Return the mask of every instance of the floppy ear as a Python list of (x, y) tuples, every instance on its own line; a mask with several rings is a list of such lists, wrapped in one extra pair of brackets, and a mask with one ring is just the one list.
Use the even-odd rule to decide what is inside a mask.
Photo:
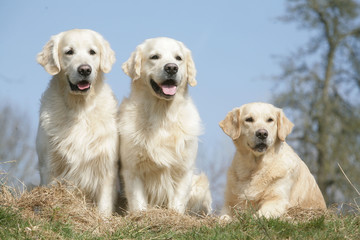
[(100, 43), (100, 69), (105, 73), (107, 73), (111, 71), (112, 67), (116, 60), (115, 56), (115, 52), (111, 49), (109, 42), (104, 39), (100, 34), (96, 33), (95, 32), (96, 37)]
[(185, 48), (186, 49), (186, 53), (187, 73), (187, 80), (189, 85), (193, 87), (197, 85), (197, 82), (195, 78), (196, 74), (196, 70), (194, 62), (192, 58), (191, 51), (189, 49)]
[(285, 141), (285, 139), (291, 132), (294, 125), (285, 115), (283, 111), (280, 108), (278, 112), (277, 127), (277, 131), (278, 137), (281, 141)]
[(39, 54), (38, 52), (37, 59), (38, 63), (42, 65), (49, 74), (54, 75), (55, 75), (59, 73), (61, 69), (59, 60), (58, 49), (59, 42), (63, 33), (59, 33), (59, 34), (52, 36), (50, 39), (43, 48), (43, 49)]
[(122, 68), (125, 73), (126, 74), (131, 77), (133, 81), (134, 81), (140, 78), (141, 72), (142, 52), (142, 47), (140, 44), (136, 49), (131, 55), (129, 59), (124, 63), (122, 64)]
[(241, 122), (240, 118), (241, 112), (241, 108), (236, 108), (234, 109), (228, 113), (224, 120), (222, 120), (219, 124), (223, 131), (234, 140), (235, 140), (240, 137), (241, 131)]

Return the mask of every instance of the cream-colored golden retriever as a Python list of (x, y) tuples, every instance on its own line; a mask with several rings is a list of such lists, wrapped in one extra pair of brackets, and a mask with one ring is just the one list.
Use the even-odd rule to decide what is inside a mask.
[[(201, 132), (201, 123), (199, 115), (188, 93), (188, 84), (193, 87), (197, 83), (195, 79), (196, 70), (189, 50), (181, 42), (168, 38), (152, 38), (139, 45), (123, 65), (123, 71), (132, 78), (130, 97), (124, 99), (120, 107), (119, 119), (121, 166), (121, 171), (125, 186), (125, 192), (130, 211), (145, 210), (149, 207), (159, 206), (173, 209), (181, 213), (185, 212), (188, 202), (190, 210), (197, 209), (203, 209), (207, 212), (211, 210), (211, 197), (209, 192), (208, 181), (205, 175), (201, 176), (193, 175), (194, 168), (198, 145), (198, 137)], [(199, 187), (200, 188), (192, 188), (192, 184)]]
[(36, 145), (39, 161), (39, 167), (42, 186), (58, 180), (65, 180), (74, 184), (84, 191), (90, 199), (97, 203), (99, 209), (105, 216), (109, 216), (113, 210), (115, 187), (115, 181), (117, 174), (118, 149), (117, 112), (117, 102), (109, 86), (104, 83), (104, 74), (110, 71), (115, 60), (115, 55), (108, 42), (99, 34), (93, 31), (84, 29), (76, 29), (59, 33), (51, 38), (38, 55), (37, 60), (49, 74), (54, 75), (41, 99), (40, 117)]
[(231, 137), (236, 147), (236, 152), (231, 166), (228, 171), (225, 195), (225, 203), (222, 212), (222, 219), (229, 219), (233, 212), (233, 208), (251, 208), (257, 211), (258, 215), (268, 218), (273, 217), (278, 217), (285, 213), (288, 208), (297, 206), (302, 208), (325, 209), (326, 207), (324, 199), (320, 190), (314, 178), (305, 164), (285, 141), (286, 136), (292, 131), (293, 125), (285, 115), (281, 109), (277, 108), (270, 104), (262, 103), (250, 103), (234, 109), (228, 113), (225, 119), (219, 124), (225, 133)]

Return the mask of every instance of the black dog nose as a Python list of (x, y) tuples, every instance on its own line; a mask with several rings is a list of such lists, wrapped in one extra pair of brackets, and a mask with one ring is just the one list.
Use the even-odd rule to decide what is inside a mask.
[(177, 73), (178, 72), (178, 68), (177, 64), (173, 63), (169, 63), (165, 65), (164, 68), (164, 69), (168, 74), (173, 75)]
[(91, 66), (87, 64), (83, 64), (79, 66), (78, 69), (77, 68), (79, 74), (86, 77), (87, 76), (89, 76), (91, 74), (92, 70)]
[(256, 133), (255, 133), (257, 138), (262, 139), (260, 140), (265, 140), (268, 136), (268, 131), (264, 129), (259, 129), (261, 130), (256, 131)]

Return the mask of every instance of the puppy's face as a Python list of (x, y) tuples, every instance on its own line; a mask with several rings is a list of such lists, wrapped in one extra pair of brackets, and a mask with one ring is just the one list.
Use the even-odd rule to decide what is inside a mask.
[(60, 73), (65, 77), (61, 80), (66, 80), (66, 84), (70, 92), (74, 94), (87, 94), (91, 88), (98, 76), (99, 72), (107, 72), (111, 70), (111, 67), (115, 60), (114, 52), (111, 49), (108, 43), (97, 33), (93, 31), (84, 29), (76, 29), (64, 32), (52, 37), (50, 41), (45, 46), (42, 52), (38, 54), (38, 62), (45, 67), (48, 72), (53, 75)]
[(149, 91), (155, 96), (161, 99), (170, 100), (174, 98), (177, 93), (186, 87), (187, 82), (192, 86), (196, 86), (195, 73), (195, 67), (190, 52), (181, 42), (168, 38), (155, 38), (146, 40), (143, 44), (139, 45), (136, 50), (131, 56), (128, 61), (123, 64), (123, 71), (127, 74), (135, 81), (140, 81), (147, 86)]
[(262, 103), (250, 103), (242, 106), (231, 111), (224, 120), (220, 122), (220, 126), (224, 131), (227, 134), (243, 148), (244, 148), (256, 155), (264, 154), (268, 149), (272, 147), (277, 140), (284, 141), (287, 135), (291, 132), (293, 125), (286, 117), (281, 109), (277, 108), (270, 104)]

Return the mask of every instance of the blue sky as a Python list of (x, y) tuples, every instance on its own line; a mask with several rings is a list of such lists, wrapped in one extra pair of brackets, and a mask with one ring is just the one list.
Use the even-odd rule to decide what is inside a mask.
[(269, 101), (277, 86), (268, 78), (280, 73), (279, 63), (274, 56), (284, 56), (295, 50), (308, 39), (307, 33), (298, 29), (295, 25), (282, 23), (276, 19), (285, 13), (285, 1), (263, 1), (257, 0), (247, 1), (243, 0), (201, 1), (190, 0), (174, 1), (157, 0), (149, 1), (142, 0), (134, 1), (99, 1), (67, 0), (57, 1), (35, 0), (0, 0), (0, 104), (10, 104), (18, 111), (27, 113), (32, 133), (35, 139), (38, 121), (39, 100), (51, 77), (36, 61), (36, 55), (53, 34), (75, 28), (88, 28), (97, 31), (107, 39), (116, 53), (117, 60), (112, 70), (106, 77), (119, 101), (130, 92), (130, 79), (121, 71), (121, 64), (126, 61), (136, 46), (148, 38), (163, 36), (174, 38), (183, 42), (192, 52), (197, 70), (198, 85), (189, 91), (198, 109), (203, 122), (205, 131), (201, 138), (201, 151), (209, 151), (221, 142), (228, 139), (217, 124), (233, 108), (252, 101)]

